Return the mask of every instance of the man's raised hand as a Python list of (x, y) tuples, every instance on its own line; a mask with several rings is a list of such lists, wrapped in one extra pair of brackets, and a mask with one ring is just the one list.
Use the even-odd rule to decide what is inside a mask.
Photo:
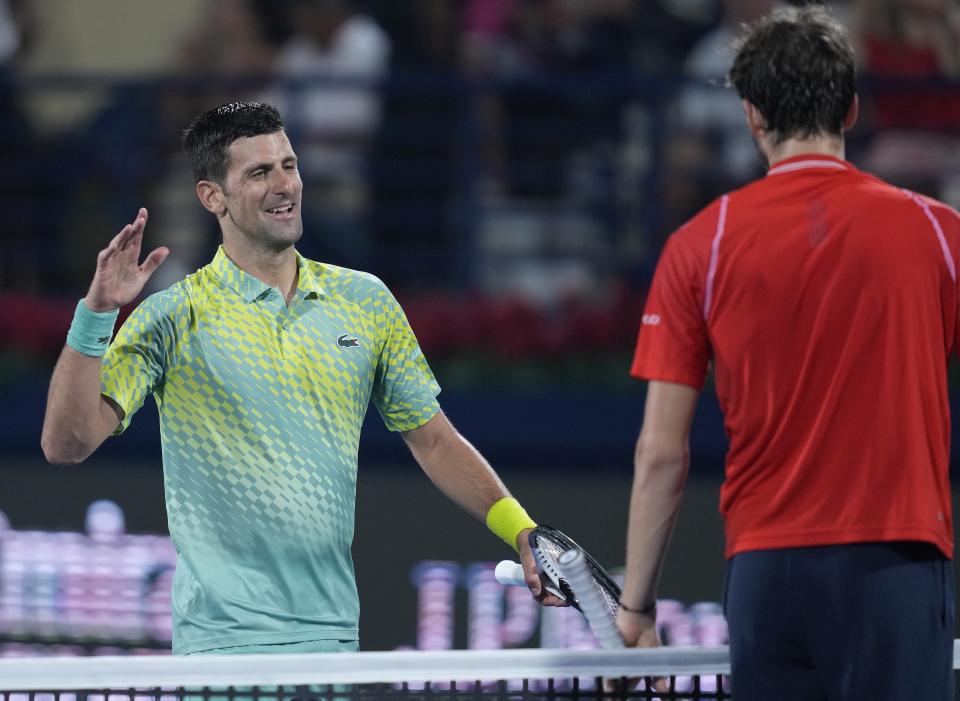
[(98, 254), (96, 271), (89, 290), (85, 298), (85, 304), (90, 310), (99, 312), (115, 310), (127, 304), (136, 298), (159, 265), (165, 260), (170, 251), (165, 247), (157, 247), (144, 260), (142, 264), (139, 263), (143, 233), (149, 213), (141, 207), (135, 220), (123, 228), (113, 239), (108, 246)]

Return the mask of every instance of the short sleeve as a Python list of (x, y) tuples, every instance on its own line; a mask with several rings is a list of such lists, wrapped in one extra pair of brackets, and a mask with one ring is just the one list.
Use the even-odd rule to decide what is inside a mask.
[(701, 389), (708, 373), (711, 352), (703, 312), (703, 291), (706, 274), (702, 260), (693, 249), (689, 238), (680, 239), (679, 232), (670, 237), (662, 252), (646, 302), (631, 371), (632, 375), (642, 379), (674, 382)]
[(146, 298), (125, 321), (103, 357), (100, 376), (101, 382), (101, 393), (116, 402), (124, 412), (124, 418), (113, 434), (122, 433), (129, 424), (133, 415), (143, 404), (148, 394), (157, 392), (162, 384), (167, 368), (167, 349), (170, 301), (162, 293)]
[(400, 305), (387, 289), (383, 288), (377, 299), (377, 313), (382, 342), (371, 399), (381, 415), (387, 428), (392, 431), (405, 431), (414, 429), (424, 424), (439, 412), (440, 408), (436, 398), (440, 388), (422, 353), (416, 338)]
[(948, 254), (953, 262), (953, 290), (955, 294), (952, 300), (956, 313), (953, 320), (954, 324), (953, 331), (953, 354), (960, 358), (960, 272), (960, 223), (960, 214), (954, 209), (945, 207), (946, 215), (939, 218), (945, 222), (944, 231), (946, 238), (945, 244), (948, 248)]

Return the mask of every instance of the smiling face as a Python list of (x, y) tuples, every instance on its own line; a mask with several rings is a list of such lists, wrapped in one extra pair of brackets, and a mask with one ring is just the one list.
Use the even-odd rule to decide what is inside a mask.
[(302, 183), (297, 167), (297, 159), (285, 132), (278, 132), (236, 139), (228, 148), (227, 173), (223, 185), (208, 184), (211, 199), (209, 209), (218, 215), (225, 242), (235, 240), (247, 247), (278, 253), (292, 247), (303, 233), (301, 214)]

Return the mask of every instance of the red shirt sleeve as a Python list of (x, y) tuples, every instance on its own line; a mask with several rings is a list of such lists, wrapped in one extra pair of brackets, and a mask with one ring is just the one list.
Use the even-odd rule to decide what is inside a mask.
[(709, 366), (711, 354), (703, 308), (706, 268), (704, 256), (696, 251), (696, 238), (688, 227), (670, 237), (663, 249), (646, 303), (631, 371), (636, 378), (681, 383), (697, 389), (702, 388)]
[(954, 319), (953, 354), (960, 358), (960, 213), (951, 208), (940, 205), (946, 210), (943, 216), (937, 218), (945, 224), (944, 227), (947, 245), (954, 262), (954, 271), (958, 278), (954, 280), (954, 290), (956, 294), (954, 301), (956, 308), (956, 313)]
[(904, 190), (915, 202), (923, 208), (944, 248), (943, 252), (948, 265), (952, 265), (951, 273), (953, 280), (952, 288), (945, 290), (942, 298), (946, 336), (950, 345), (947, 349), (949, 355), (960, 357), (960, 213), (951, 207), (928, 196)]

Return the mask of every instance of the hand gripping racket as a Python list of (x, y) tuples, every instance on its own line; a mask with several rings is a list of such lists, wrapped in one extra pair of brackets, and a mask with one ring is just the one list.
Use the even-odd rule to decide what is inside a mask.
[[(612, 578), (598, 562), (561, 531), (547, 526), (538, 526), (532, 530), (529, 536), (529, 542), (540, 570), (550, 583), (546, 588), (550, 592), (564, 599), (583, 613), (600, 644), (606, 648), (624, 647), (615, 622), (621, 590)], [(500, 584), (525, 586), (522, 567), (518, 562), (503, 561), (496, 567), (495, 576)]]

